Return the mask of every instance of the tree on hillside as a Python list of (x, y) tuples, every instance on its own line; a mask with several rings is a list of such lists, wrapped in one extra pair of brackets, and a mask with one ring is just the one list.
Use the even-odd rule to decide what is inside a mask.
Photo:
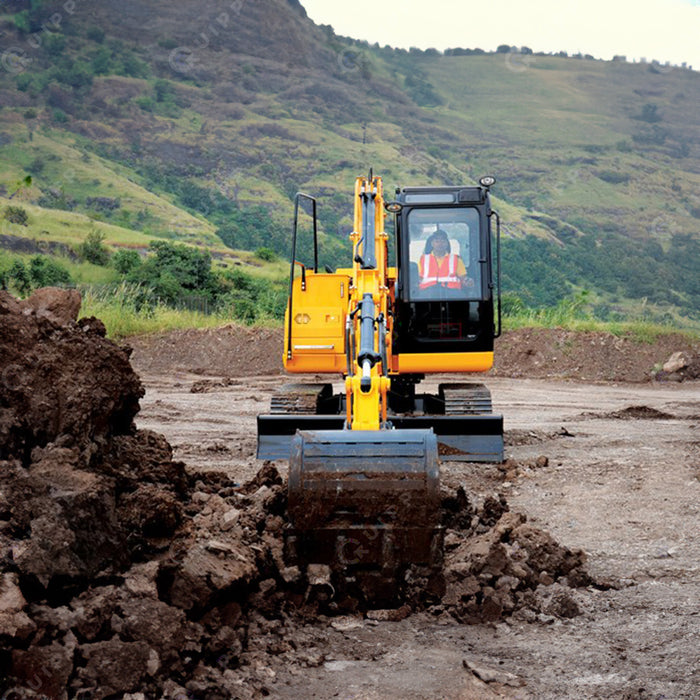
[(88, 234), (86, 238), (79, 247), (79, 254), (82, 259), (93, 264), (100, 266), (106, 266), (109, 262), (111, 255), (110, 251), (104, 244), (105, 234), (93, 228)]
[(155, 241), (148, 245), (153, 254), (144, 262), (129, 273), (128, 280), (152, 289), (156, 297), (166, 303), (176, 305), (184, 296), (194, 294), (213, 299), (219, 291), (219, 286), (211, 268), (212, 261), (210, 253), (184, 245), (176, 245), (163, 241)]
[(640, 114), (633, 117), (638, 120), (650, 123), (656, 123), (662, 120), (662, 116), (658, 112), (658, 105), (647, 103), (643, 105), (643, 106)]

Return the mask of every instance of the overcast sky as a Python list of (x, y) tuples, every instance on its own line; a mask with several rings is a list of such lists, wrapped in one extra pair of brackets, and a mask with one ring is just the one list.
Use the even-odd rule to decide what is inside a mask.
[(354, 3), (347, 0), (301, 0), (309, 16), (318, 24), (331, 24), (337, 34), (403, 48), (480, 48), (493, 51), (500, 44), (530, 47), (535, 51), (591, 54), (597, 58), (610, 59), (617, 54), (626, 55), (629, 60), (644, 58), (677, 64), (685, 62), (700, 71), (700, 0), (488, 0), (431, 0), (424, 2), (405, 0), (374, 0), (369, 4)]

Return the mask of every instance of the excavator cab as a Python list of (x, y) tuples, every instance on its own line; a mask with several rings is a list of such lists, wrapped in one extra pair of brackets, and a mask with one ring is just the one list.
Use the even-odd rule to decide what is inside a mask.
[[(390, 588), (409, 563), (439, 568), (442, 562), (442, 530), (439, 513), (439, 456), (468, 461), (501, 461), (503, 457), (502, 416), (493, 414), (490, 394), (484, 385), (472, 382), (440, 383), (437, 392), (416, 394), (416, 385), (428, 374), (470, 373), (488, 370), (493, 363), (493, 340), (500, 332), (498, 216), (491, 210), (488, 191), (494, 179), (485, 177), (477, 187), (410, 187), (397, 189), (395, 200), (385, 204), (381, 179), (372, 175), (356, 180), (352, 244), (353, 266), (326, 273), (318, 270), (316, 199), (300, 192), (296, 198), (283, 362), (288, 373), (343, 374), (343, 389), (336, 393), (331, 383), (289, 383), (274, 394), (269, 414), (258, 416), (258, 458), (289, 459), (289, 525), (286, 536), (287, 560), (296, 563), (326, 563), (336, 570), (370, 582), (364, 593)], [(306, 266), (296, 260), (299, 207), (304, 200), (311, 204), (314, 238), (314, 266)], [(384, 220), (387, 213), (395, 215), (396, 263), (391, 266)]]
[[(399, 358), (399, 374), (407, 362), (424, 367), (421, 372), (482, 371), (491, 366), (494, 340), (500, 333), (500, 305), (498, 301), (498, 254), (493, 249), (498, 240), (492, 231), (491, 220), (495, 215), (490, 206), (487, 189), (483, 187), (423, 187), (398, 189), (392, 208), (396, 212), (397, 278), (393, 351)], [(441, 264), (435, 263), (437, 252), (442, 253)], [(442, 240), (447, 240), (438, 251), (434, 247)], [(455, 361), (463, 363), (459, 368), (454, 366)]]

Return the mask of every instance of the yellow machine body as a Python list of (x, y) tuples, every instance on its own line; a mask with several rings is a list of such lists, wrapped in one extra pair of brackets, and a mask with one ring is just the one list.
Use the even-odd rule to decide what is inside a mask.
[[(345, 329), (352, 278), (352, 271), (340, 270), (336, 273), (316, 273), (307, 270), (304, 285), (300, 276), (293, 281), (292, 357), (283, 356), (284, 369), (290, 373), (342, 374), (347, 371)], [(415, 373), (429, 374), (442, 373), (472, 373), (485, 372), (493, 367), (494, 352), (473, 352), (469, 353), (409, 353), (389, 354), (389, 375)], [(395, 268), (389, 268), (389, 290), (393, 290), (395, 278)], [(289, 328), (287, 307), (285, 315), (285, 329)], [(285, 349), (288, 345), (289, 338), (285, 338)]]
[[(285, 353), (283, 360), (285, 369), (291, 373), (324, 373), (341, 374), (346, 371), (345, 327), (349, 304), (351, 277), (345, 274), (316, 273), (308, 271), (303, 282), (301, 277), (296, 277), (293, 282), (293, 290), (291, 357)], [(288, 304), (285, 316), (285, 329), (290, 328), (289, 319), (290, 309)], [(285, 340), (285, 349), (291, 344), (288, 336)]]

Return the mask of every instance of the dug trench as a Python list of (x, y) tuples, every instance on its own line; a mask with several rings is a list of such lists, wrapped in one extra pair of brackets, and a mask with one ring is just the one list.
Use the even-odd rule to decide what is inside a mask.
[(438, 573), (414, 567), (404, 571), (391, 608), (376, 610), (349, 577), (322, 565), (290, 566), (283, 556), (283, 533), (286, 521), (286, 485), (275, 467), (266, 462), (254, 478), (241, 485), (227, 473), (189, 471), (183, 462), (173, 461), (171, 447), (161, 435), (134, 427), (144, 388), (129, 363), (129, 350), (106, 339), (99, 319), (77, 319), (81, 301), (75, 292), (44, 290), (22, 303), (3, 293), (0, 297), (0, 362), (3, 378), (0, 396), (0, 551), (0, 664), (2, 697), (107, 698), (135, 692), (150, 697), (255, 697), (270, 693), (256, 670), (271, 655), (277, 663), (304, 664), (309, 652), (295, 637), (296, 625), (341, 614), (377, 620), (400, 620), (415, 612), (446, 613), (460, 623), (494, 622), (510, 615), (572, 617), (580, 612), (573, 589), (593, 585), (582, 551), (571, 551), (509, 509), (505, 497), (490, 497), (476, 507), (462, 488), (442, 493), (442, 523), (447, 533), (445, 567)]

